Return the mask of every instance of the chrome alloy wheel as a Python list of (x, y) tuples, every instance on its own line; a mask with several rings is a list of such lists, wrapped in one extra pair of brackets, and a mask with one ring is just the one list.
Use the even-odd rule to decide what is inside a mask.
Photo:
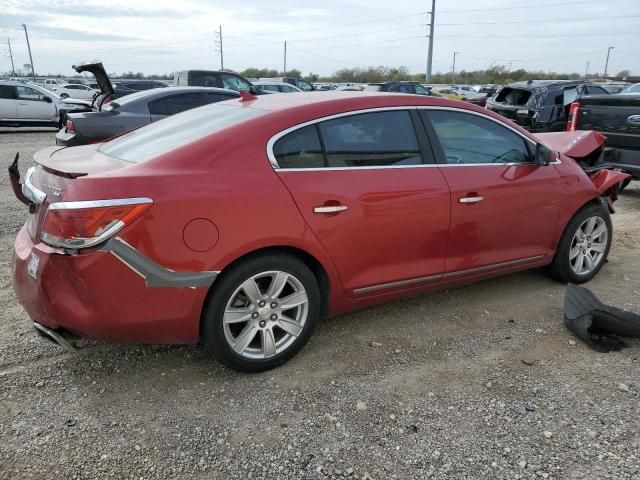
[(598, 267), (603, 260), (607, 246), (609, 232), (605, 220), (599, 216), (592, 216), (584, 221), (577, 230), (572, 239), (569, 257), (570, 267), (577, 275), (585, 275), (590, 273)]
[(223, 317), (223, 328), (226, 341), (236, 354), (249, 359), (266, 359), (283, 352), (293, 344), (304, 328), (309, 312), (309, 302), (306, 290), (300, 281), (293, 275), (280, 271), (267, 271), (255, 275), (247, 279), (234, 291), (226, 305)]

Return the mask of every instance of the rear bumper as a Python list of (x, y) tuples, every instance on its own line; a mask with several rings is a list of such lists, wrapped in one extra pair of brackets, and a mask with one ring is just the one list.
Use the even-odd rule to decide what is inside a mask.
[(56, 145), (68, 147), (73, 146), (83, 145), (87, 143), (85, 139), (78, 135), (74, 132), (70, 133), (67, 133), (64, 127), (60, 129), (56, 135)]
[(71, 335), (100, 341), (154, 343), (194, 343), (198, 340), (201, 309), (208, 289), (204, 287), (192, 288), (149, 288), (143, 279), (114, 255), (106, 251), (96, 249), (75, 255), (68, 255), (43, 243), (33, 243), (24, 226), (16, 238), (12, 262), (12, 274), (14, 290), (20, 302), (33, 321), (56, 332), (62, 331)]

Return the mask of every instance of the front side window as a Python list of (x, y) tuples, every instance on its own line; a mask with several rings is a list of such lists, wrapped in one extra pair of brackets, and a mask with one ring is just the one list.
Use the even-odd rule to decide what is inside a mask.
[(19, 100), (35, 101), (44, 101), (45, 96), (36, 90), (28, 87), (22, 86), (17, 86), (16, 88), (18, 95)]
[(448, 164), (487, 164), (526, 163), (531, 162), (530, 154), (523, 138), (514, 132), (494, 121), (475, 115), (461, 112), (443, 111), (428, 111), (428, 117), (434, 128)]
[(325, 166), (323, 153), (315, 125), (311, 125), (294, 131), (281, 138), (274, 144), (273, 153), (280, 168), (321, 168)]
[(419, 84), (418, 84), (416, 85), (415, 86), (415, 93), (421, 95), (428, 95), (430, 94), (428, 90), (426, 88)]
[(0, 99), (16, 99), (16, 91), (14, 86), (8, 85), (0, 85)]
[[(311, 91), (313, 90), (313, 86), (310, 83), (303, 80), (298, 80), (297, 85), (297, 87), (304, 91)], [(291, 90), (294, 91), (298, 91), (296, 90)]]
[(423, 163), (412, 121), (409, 112), (399, 110), (358, 114), (326, 121), (319, 124), (321, 135), (325, 145), (328, 167), (357, 167), (415, 165)]
[(251, 87), (249, 83), (238, 77), (230, 75), (223, 75), (222, 80), (223, 78), (223, 84), (225, 88), (237, 91), (244, 90), (249, 91)]

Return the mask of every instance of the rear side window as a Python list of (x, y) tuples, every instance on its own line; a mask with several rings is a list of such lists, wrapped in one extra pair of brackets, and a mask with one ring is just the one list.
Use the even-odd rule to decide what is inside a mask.
[(15, 87), (8, 85), (0, 85), (0, 99), (16, 99), (16, 92)]
[(325, 166), (323, 153), (315, 124), (294, 131), (281, 138), (274, 144), (273, 153), (280, 168), (321, 168)]
[(319, 124), (320, 131), (324, 142), (327, 156), (328, 167), (362, 167), (422, 164), (422, 160), (413, 124), (409, 111), (396, 111), (374, 112), (348, 116), (326, 121)]
[(207, 103), (204, 98), (200, 93), (189, 93), (191, 94), (176, 95), (150, 102), (149, 107), (150, 114), (168, 115), (172, 115), (194, 108), (201, 106)]
[(524, 163), (532, 161), (523, 137), (494, 121), (476, 115), (459, 112), (433, 110), (428, 112), (428, 117), (434, 128), (446, 159), (447, 164), (489, 164)]
[(223, 74), (222, 77), (224, 88), (225, 88), (237, 91), (244, 90), (248, 91), (252, 87), (249, 83), (243, 80), (242, 78), (231, 75)]
[(99, 151), (112, 157), (135, 163), (140, 163), (179, 148), (216, 132), (242, 123), (267, 113), (263, 110), (232, 105), (218, 104), (213, 104), (201, 109), (192, 110), (171, 116), (138, 129), (107, 142), (100, 147)]

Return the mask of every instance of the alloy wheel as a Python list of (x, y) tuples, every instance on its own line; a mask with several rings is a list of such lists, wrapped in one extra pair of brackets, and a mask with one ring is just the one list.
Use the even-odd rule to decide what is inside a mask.
[(309, 312), (309, 301), (307, 293), (301, 281), (292, 274), (281, 271), (268, 271), (254, 275), (243, 282), (233, 293), (227, 303), (223, 315), (223, 327), (225, 339), (236, 354), (249, 359), (267, 359), (285, 351), (293, 344), (303, 331)]
[(603, 261), (607, 246), (609, 232), (605, 220), (599, 216), (592, 216), (585, 220), (579, 227), (575, 233), (572, 240), (569, 255), (570, 268), (578, 275), (587, 275), (596, 269), (600, 264)]

